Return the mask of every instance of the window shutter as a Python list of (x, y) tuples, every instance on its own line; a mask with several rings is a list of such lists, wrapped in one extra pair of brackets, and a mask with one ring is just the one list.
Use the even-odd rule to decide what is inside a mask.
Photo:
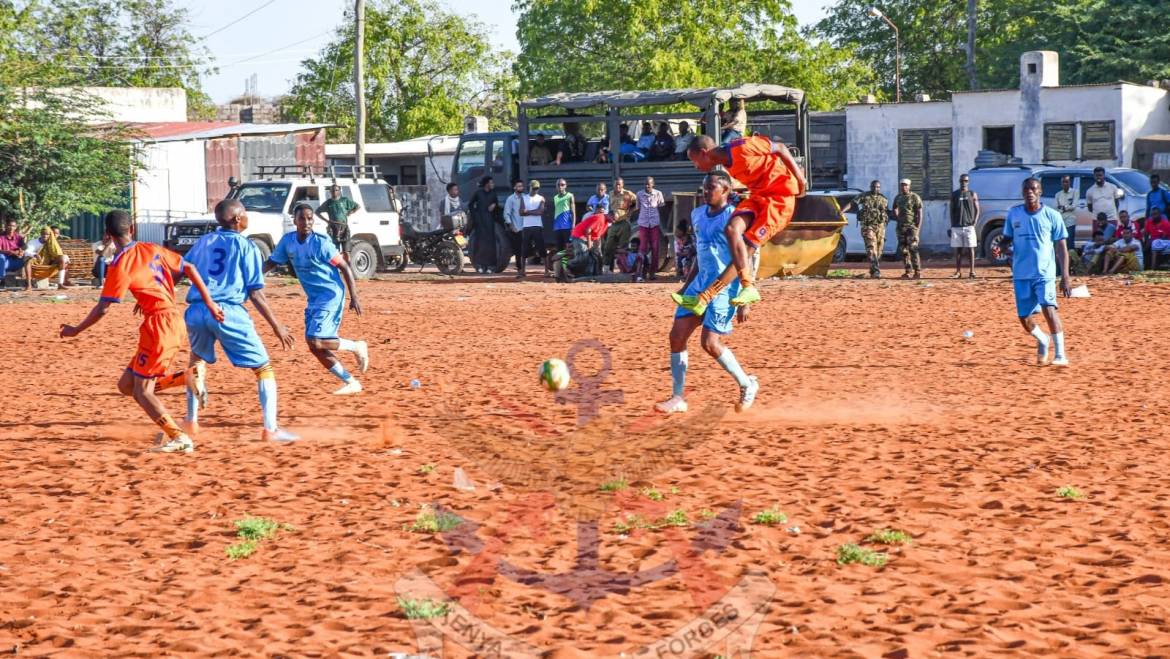
[(1044, 125), (1044, 153), (1043, 158), (1045, 162), (1060, 161), (1071, 161), (1076, 160), (1076, 125), (1072, 123), (1052, 123)]
[(927, 131), (927, 170), (925, 181), (924, 191), (922, 195), (924, 199), (949, 199), (952, 183), (952, 130), (948, 128)]
[(1111, 160), (1116, 158), (1114, 147), (1114, 133), (1115, 123), (1111, 121), (1102, 121), (1098, 122), (1082, 122), (1082, 160)]

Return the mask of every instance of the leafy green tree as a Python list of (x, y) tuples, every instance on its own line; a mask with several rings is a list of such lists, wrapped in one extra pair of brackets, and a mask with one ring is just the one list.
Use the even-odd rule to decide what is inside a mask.
[(721, 2), (679, 2), (672, 0), (629, 0), (621, 3), (602, 0), (515, 0), (513, 8), (520, 15), (517, 28), (521, 52), (515, 68), (523, 95), (610, 89), (654, 89), (705, 86), (725, 86), (748, 82), (769, 82), (805, 89), (815, 109), (834, 109), (868, 91), (872, 74), (847, 52), (800, 33), (788, 0), (725, 0)]
[[(434, 0), (384, 0), (372, 2), (366, 9), (365, 64), (368, 141), (401, 140), (421, 135), (461, 132), (462, 117), (507, 100), (508, 86), (492, 87), (501, 80), (499, 63), (508, 59), (492, 52), (484, 26), (446, 10)], [(353, 140), (356, 103), (352, 81), (354, 32), (352, 15), (348, 12), (337, 37), (316, 57), (302, 61), (304, 71), (299, 74), (287, 98), (285, 113), (296, 120), (315, 120), (339, 125), (329, 133), (332, 139)]]
[(15, 88), (0, 84), (0, 210), (17, 218), (25, 227), (36, 228), (50, 222), (59, 222), (82, 212), (100, 212), (112, 206), (124, 206), (133, 159), (131, 148), (127, 143), (131, 136), (124, 128), (111, 125), (97, 126), (104, 118), (101, 101), (80, 92), (57, 94), (43, 88)]

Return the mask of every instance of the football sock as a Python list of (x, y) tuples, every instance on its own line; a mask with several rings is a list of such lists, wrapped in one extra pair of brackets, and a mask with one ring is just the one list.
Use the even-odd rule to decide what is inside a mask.
[(332, 374), (347, 384), (353, 380), (352, 376), (338, 360), (333, 366), (328, 369)]
[(357, 342), (348, 339), (342, 338), (338, 338), (339, 346), (339, 350), (353, 352), (357, 352)]
[(688, 367), (688, 354), (686, 350), (678, 353), (671, 353), (670, 358), (672, 381), (672, 396), (680, 398), (684, 396), (686, 374)]
[(155, 423), (160, 427), (167, 438), (173, 440), (184, 433), (169, 414), (165, 414), (155, 419)]
[(1037, 342), (1037, 347), (1038, 355), (1043, 356), (1047, 354), (1049, 343), (1048, 335), (1041, 329), (1039, 325), (1035, 325), (1030, 332)]
[(750, 383), (750, 379), (738, 363), (735, 357), (730, 349), (724, 348), (723, 352), (716, 360), (736, 381), (740, 387), (747, 387)]
[(269, 363), (254, 370), (257, 380), (258, 394), (262, 412), (264, 429), (272, 431), (277, 430), (277, 386), (273, 369)]
[(1059, 332), (1052, 335), (1055, 348), (1055, 358), (1061, 358), (1065, 356), (1064, 336), (1063, 332)]
[(155, 387), (156, 391), (160, 391), (175, 387), (186, 382), (186, 371), (179, 371), (179, 372), (157, 378)]
[(187, 407), (186, 420), (189, 423), (193, 424), (198, 422), (198, 415), (199, 405), (197, 396), (192, 389), (188, 388), (186, 392)]
[(708, 304), (729, 284), (721, 279), (718, 279), (698, 295), (699, 299), (704, 303)]

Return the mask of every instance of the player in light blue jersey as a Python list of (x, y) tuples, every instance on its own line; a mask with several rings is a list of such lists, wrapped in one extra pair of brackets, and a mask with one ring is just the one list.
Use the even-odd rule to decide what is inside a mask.
[(329, 371), (343, 382), (343, 386), (334, 391), (335, 395), (355, 394), (362, 391), (362, 384), (347, 371), (332, 351), (337, 350), (353, 352), (363, 374), (368, 368), (368, 347), (366, 341), (355, 341), (339, 337), (345, 301), (345, 290), (349, 291), (350, 309), (360, 317), (362, 312), (352, 271), (330, 237), (313, 232), (314, 212), (311, 206), (301, 203), (294, 210), (296, 230), (284, 235), (264, 266), (265, 274), (277, 267), (291, 262), (308, 300), (305, 313), (305, 337), (310, 351)]
[[(731, 350), (722, 345), (720, 337), (730, 333), (738, 309), (731, 304), (731, 299), (738, 294), (740, 284), (737, 280), (717, 293), (700, 316), (682, 307), (677, 308), (669, 339), (671, 353), (672, 397), (654, 406), (658, 411), (668, 414), (686, 412), (688, 408), (685, 398), (685, 378), (688, 367), (687, 343), (695, 330), (702, 325), (701, 345), (735, 380), (741, 391), (735, 410), (742, 411), (752, 406), (759, 388), (757, 377), (747, 375), (738, 363)], [(728, 225), (735, 208), (727, 202), (733, 185), (726, 172), (718, 171), (708, 174), (703, 183), (703, 191), (706, 204), (694, 210), (691, 219), (696, 245), (696, 263), (691, 266), (682, 295), (695, 295), (707, 289), (733, 261), (729, 237), (735, 233), (735, 225)], [(748, 306), (739, 306), (738, 310), (739, 322), (746, 322)]]
[(279, 428), (277, 422), (277, 389), (274, 372), (265, 348), (243, 303), (249, 299), (271, 327), (286, 350), (292, 347), (293, 339), (286, 328), (275, 318), (263, 293), (263, 260), (256, 246), (240, 232), (247, 229), (248, 220), (244, 207), (238, 200), (228, 198), (215, 206), (216, 219), (220, 226), (218, 230), (202, 237), (185, 256), (186, 261), (194, 264), (205, 281), (213, 299), (224, 311), (224, 323), (216, 323), (200, 299), (187, 296), (189, 306), (184, 316), (191, 345), (191, 380), (188, 385), (187, 423), (192, 428), (197, 428), (199, 408), (206, 406), (207, 394), (205, 368), (216, 361), (215, 347), (217, 342), (234, 367), (251, 369), (256, 376), (263, 421), (262, 439), (283, 442), (297, 440), (297, 436)]
[[(1037, 362), (1040, 366), (1048, 363), (1050, 345), (1054, 348), (1051, 366), (1067, 366), (1068, 362), (1065, 350), (1063, 328), (1057, 309), (1055, 277), (1057, 260), (1061, 271), (1061, 291), (1067, 298), (1070, 294), (1070, 283), (1068, 265), (1067, 231), (1061, 214), (1041, 204), (1041, 183), (1035, 178), (1027, 178), (1022, 189), (1024, 204), (1010, 208), (1003, 229), (1003, 237), (1012, 248), (1012, 275), (1017, 309), (1021, 324), (1037, 340)], [(1052, 336), (1046, 335), (1034, 317), (1038, 313), (1043, 313)]]

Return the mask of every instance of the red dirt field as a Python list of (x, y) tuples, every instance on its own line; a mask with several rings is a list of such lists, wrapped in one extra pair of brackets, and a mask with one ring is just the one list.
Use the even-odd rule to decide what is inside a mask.
[[(191, 455), (146, 454), (156, 430), (113, 386), (136, 341), (136, 321), (126, 303), (75, 341), (56, 338), (59, 323), (80, 321), (97, 296), (90, 288), (65, 292), (70, 299), (51, 304), (53, 293), (0, 294), (4, 316), (0, 488), (0, 651), (32, 656), (201, 655), (331, 656), (421, 652), (433, 656), (732, 656), (750, 646), (752, 656), (1155, 655), (1170, 647), (1166, 343), (1168, 286), (1114, 279), (1089, 281), (1093, 298), (1062, 301), (1071, 368), (1034, 367), (1034, 342), (1019, 328), (1005, 272), (986, 271), (980, 281), (800, 280), (764, 282), (764, 300), (727, 343), (763, 387), (755, 409), (736, 416), (732, 380), (691, 340), (688, 417), (665, 420), (648, 412), (670, 389), (667, 342), (670, 285), (516, 283), (508, 276), (440, 281), (404, 278), (361, 284), (365, 317), (347, 316), (342, 335), (370, 340), (373, 364), (360, 397), (334, 399), (335, 382), (302, 346), (274, 353), (282, 422), (305, 438), (292, 446), (262, 443), (253, 376), (221, 361), (210, 369), (211, 404)], [(569, 404), (559, 404), (535, 382), (538, 363), (590, 338), (610, 355), (610, 373), (593, 381), (602, 353), (581, 343)], [(290, 525), (246, 558), (228, 560), (237, 520), (253, 514)], [(299, 286), (278, 279), (267, 289), (278, 315), (300, 336), (304, 301)], [(445, 535), (409, 531), (423, 503), (463, 521)], [(452, 600), (448, 614), (426, 621), (406, 620), (397, 598)], [(850, 542), (888, 554), (884, 567), (837, 564), (837, 549)], [(866, 539), (879, 529), (903, 529), (910, 543), (887, 547)], [(775, 526), (753, 522), (755, 515), (773, 507), (788, 518)], [(176, 417), (185, 409), (181, 393), (162, 396)], [(457, 468), (466, 473), (475, 490), (454, 488)], [(1078, 487), (1084, 499), (1058, 497), (1062, 486)]]

